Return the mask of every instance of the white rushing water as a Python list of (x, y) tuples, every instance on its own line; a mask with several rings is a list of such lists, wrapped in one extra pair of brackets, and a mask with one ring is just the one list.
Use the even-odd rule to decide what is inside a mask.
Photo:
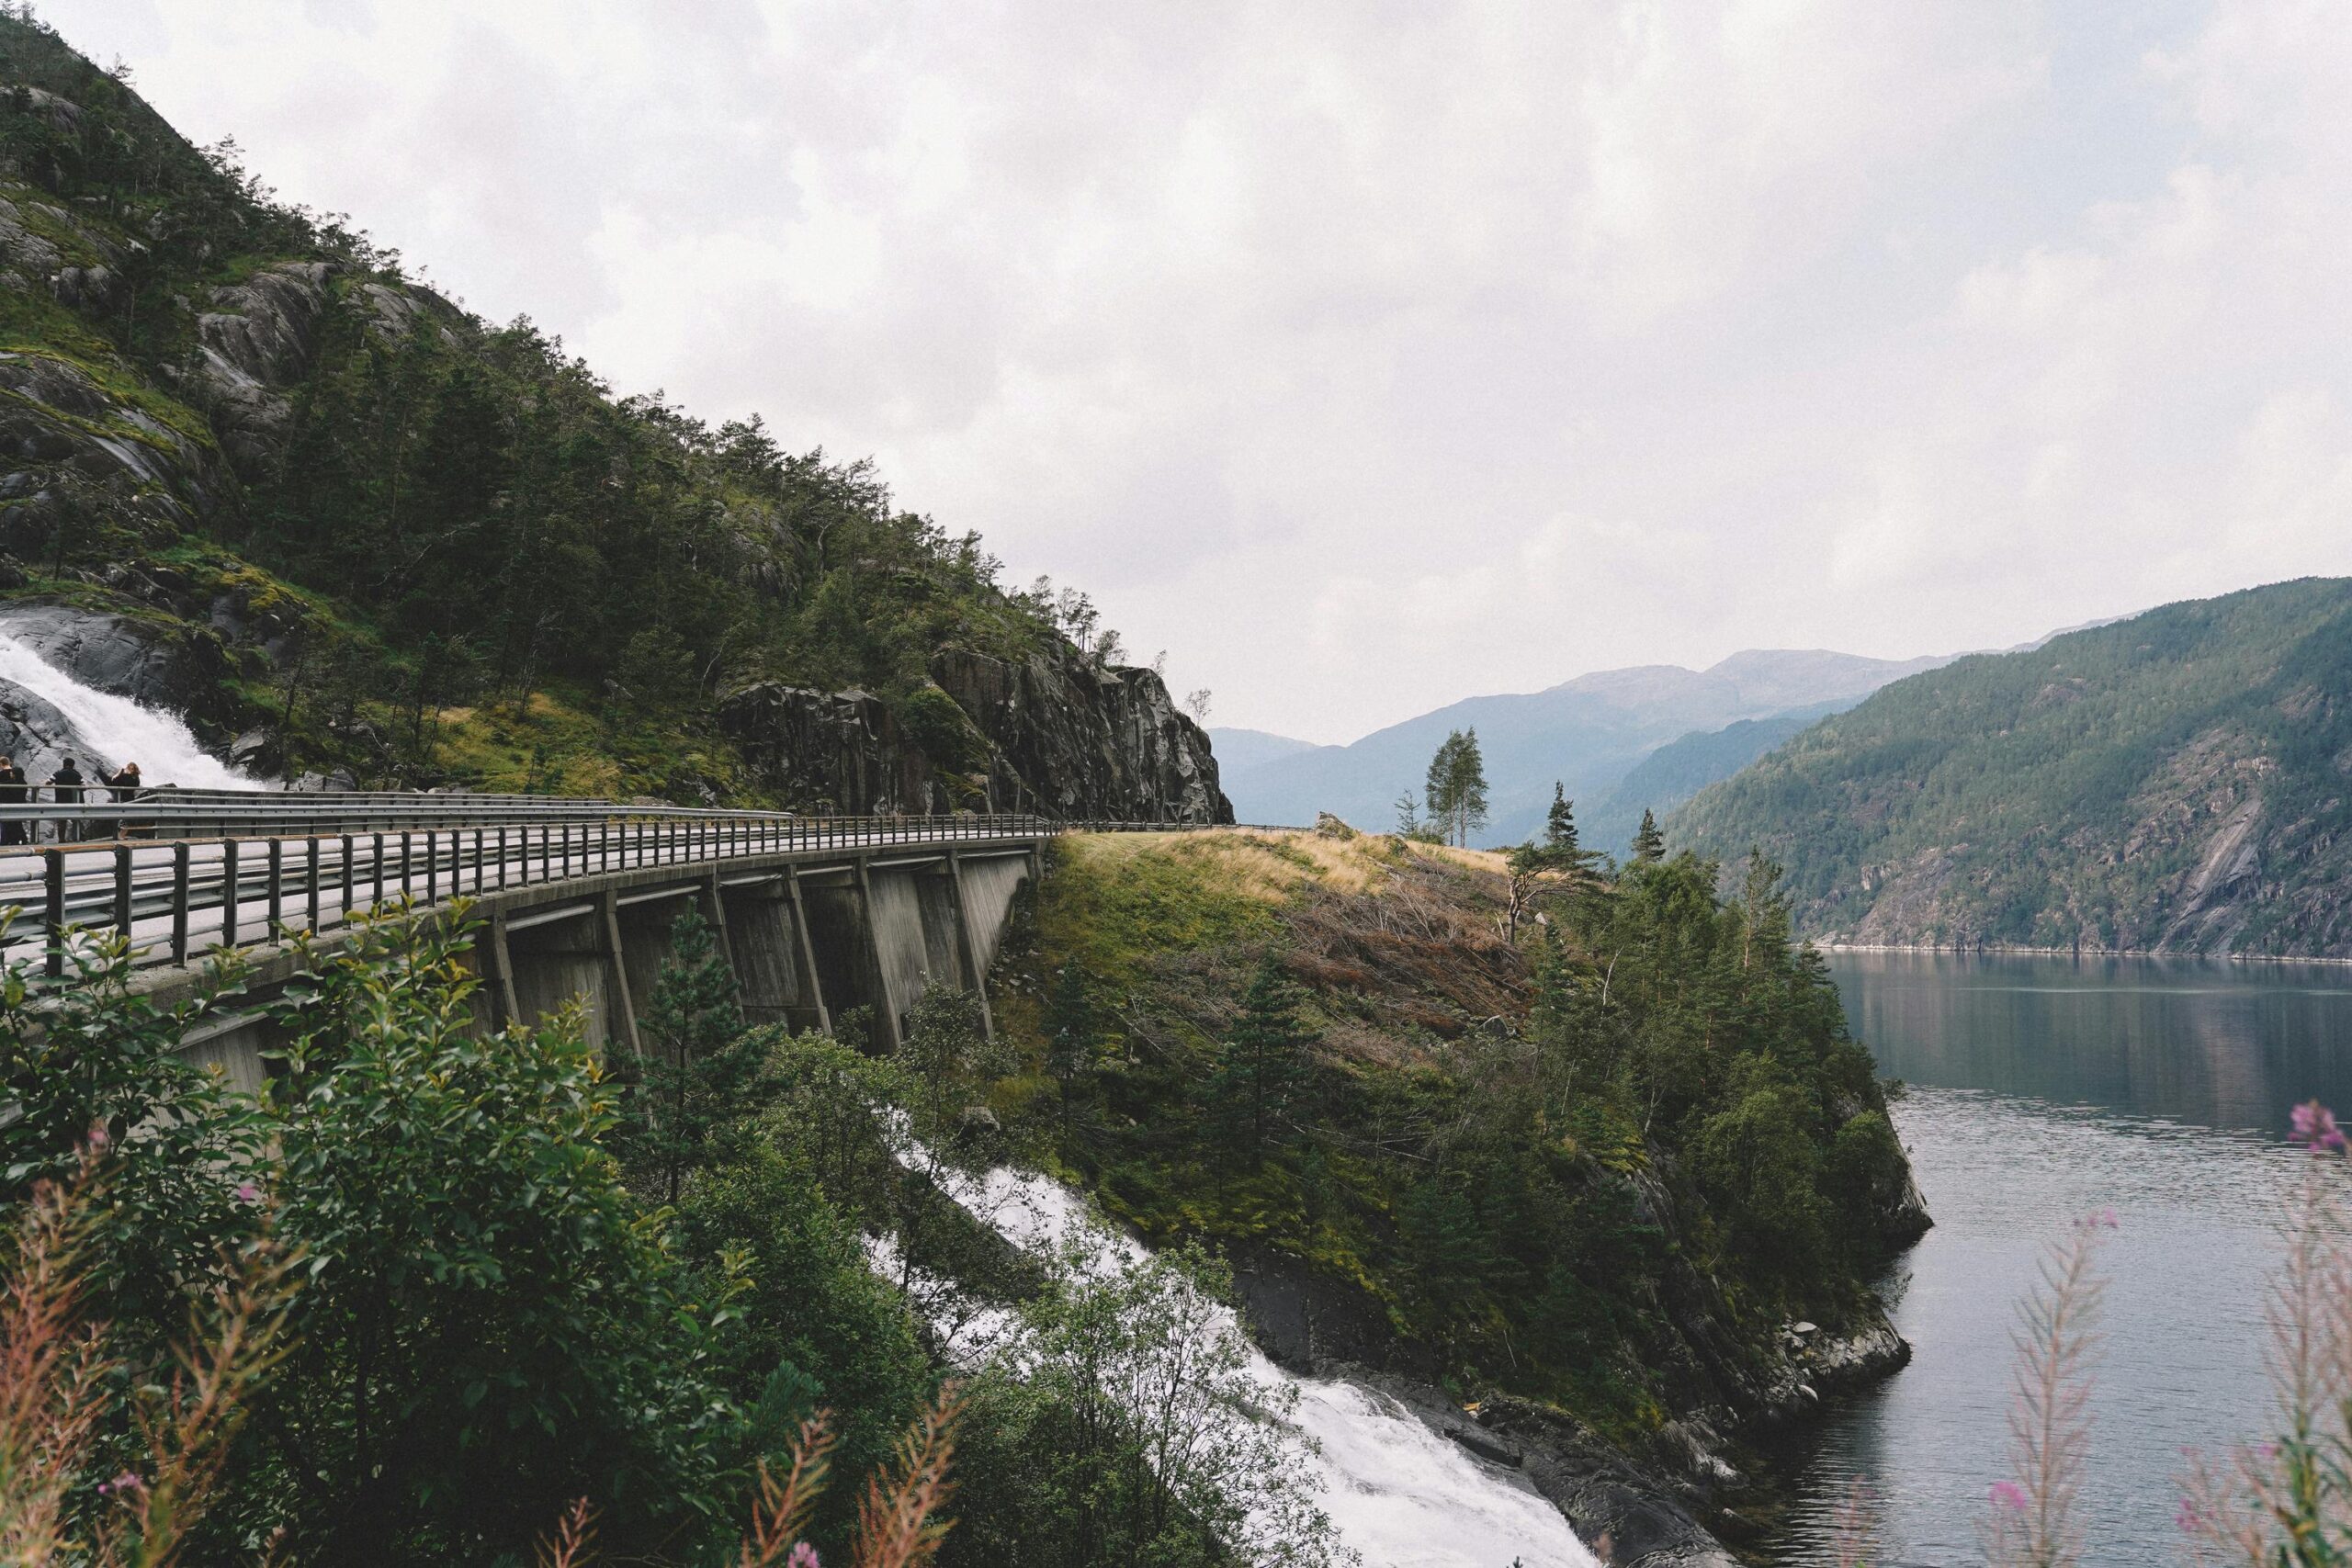
[(204, 752), (187, 725), (176, 716), (90, 687), (42, 660), (37, 652), (16, 638), (0, 632), (0, 682), (19, 687), (49, 703), (72, 727), (71, 741), (57, 738), (77, 759), (85, 778), (96, 784), (101, 769), (110, 773), (128, 761), (139, 763), (142, 784), (152, 786), (168, 784), (189, 788), (252, 788), (255, 782)]
[[(1310, 1460), (1322, 1482), (1321, 1504), (1341, 1540), (1369, 1568), (1598, 1568), (1598, 1559), (1575, 1537), (1560, 1512), (1513, 1472), (1480, 1461), (1377, 1391), (1347, 1381), (1298, 1378), (1251, 1349), (1250, 1374), (1266, 1386), (1295, 1389), (1298, 1397), (1289, 1421), (1321, 1450)], [(932, 1173), (956, 1201), (1010, 1242), (1033, 1255), (1052, 1256), (1067, 1238), (1091, 1228), (1114, 1264), (1140, 1262), (1144, 1248), (1091, 1216), (1082, 1197), (1051, 1179), (1001, 1168), (974, 1178), (935, 1166)]]

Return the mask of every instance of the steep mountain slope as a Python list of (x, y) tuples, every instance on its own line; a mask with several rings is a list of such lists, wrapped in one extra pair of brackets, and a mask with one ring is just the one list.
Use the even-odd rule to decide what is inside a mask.
[(2031, 651), (1969, 658), (1884, 690), (1851, 711), (1827, 718), (1737, 776), (1698, 795), (1668, 825), (1671, 840), (1727, 859), (1755, 844), (1787, 865), (1799, 930), (1857, 942), (2056, 947), (2352, 957), (2352, 580), (2307, 579), (2162, 608), (2128, 620), (2058, 637)]
[(134, 667), (158, 649), (176, 673), (159, 682), (205, 740), (264, 776), (310, 773), (376, 784), (467, 784), (744, 800), (854, 810), (1039, 806), (1074, 815), (1215, 819), (1226, 813), (1207, 741), (1151, 671), (1107, 666), (1072, 646), (1046, 595), (1005, 592), (978, 541), (899, 508), (867, 466), (788, 453), (755, 419), (710, 428), (658, 399), (621, 399), (527, 321), (492, 327), (410, 280), (393, 256), (335, 220), (280, 206), (222, 152), (193, 149), (130, 90), (22, 14), (0, 15), (0, 593), (97, 615), (76, 636), (139, 643), (92, 666)]
[(1849, 699), (1836, 699), (1792, 709), (1763, 718), (1739, 721), (1716, 730), (1692, 732), (1657, 749), (1629, 772), (1608, 795), (1577, 811), (1584, 842), (1590, 847), (1622, 854), (1634, 837), (1645, 810), (1662, 819), (1708, 785), (1728, 778), (1828, 715), (1853, 705)]
[(1242, 819), (1271, 823), (1311, 823), (1318, 811), (1330, 811), (1360, 826), (1385, 828), (1393, 820), (1397, 795), (1420, 788), (1431, 753), (1452, 729), (1476, 728), (1490, 786), (1490, 825), (1483, 841), (1500, 843), (1521, 840), (1538, 827), (1557, 780), (1577, 798), (1605, 794), (1651, 750), (1680, 736), (1797, 708), (1860, 698), (1880, 686), (1941, 662), (1932, 658), (1896, 662), (1819, 650), (1751, 650), (1733, 655), (1702, 672), (1662, 664), (1589, 673), (1539, 693), (1471, 698), (1369, 735), (1345, 747), (1326, 747), (1268, 761), (1226, 782)]

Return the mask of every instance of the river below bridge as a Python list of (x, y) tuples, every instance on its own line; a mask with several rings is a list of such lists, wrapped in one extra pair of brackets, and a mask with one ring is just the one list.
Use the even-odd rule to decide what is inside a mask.
[(2084, 1495), (2089, 1563), (2118, 1568), (2178, 1560), (2177, 1504), (2184, 1448), (2221, 1449), (2261, 1430), (2267, 1412), (2262, 1297), (2278, 1249), (2273, 1225), (2308, 1156), (2283, 1141), (2290, 1107), (2306, 1098), (2352, 1107), (2352, 968), (2133, 959), (1857, 953), (1831, 958), (1855, 1033), (1873, 1048), (1882, 1072), (1912, 1085), (1895, 1117), (1937, 1224), (1883, 1284), (1916, 1360), (1881, 1388), (1841, 1407), (1785, 1456), (1793, 1499), (1766, 1560), (1792, 1567), (1832, 1563), (1829, 1519), (1855, 1477), (1867, 1477), (1879, 1500), (1890, 1563), (1939, 1567), (1982, 1562), (1977, 1532), (1990, 1483), (2004, 1476), (2013, 1303), (2031, 1287), (2041, 1249), (2077, 1216), (2112, 1207), (2119, 1224), (2105, 1249), (2107, 1332), (2093, 1397), (2098, 1428)]

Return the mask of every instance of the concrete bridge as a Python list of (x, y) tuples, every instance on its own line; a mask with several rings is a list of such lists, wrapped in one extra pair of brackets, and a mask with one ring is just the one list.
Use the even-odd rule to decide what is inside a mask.
[(611, 1050), (638, 1049), (637, 1020), (670, 953), (669, 928), (682, 908), (697, 907), (716, 930), (751, 1020), (826, 1031), (849, 1008), (868, 1007), (889, 1044), (926, 986), (946, 983), (978, 995), (987, 1021), (986, 978), (1019, 886), (1038, 873), (1045, 840), (1072, 829), (1177, 825), (1064, 823), (1030, 816), (824, 818), (500, 796), (161, 792), (138, 803), (0, 807), (0, 821), (32, 822), (51, 842), (0, 849), (0, 905), (23, 910), (4, 948), (59, 986), (72, 984), (77, 932), (119, 931), (138, 952), (137, 987), (165, 1004), (194, 994), (208, 951), (234, 947), (247, 955), (254, 1007), (190, 1036), (189, 1049), (246, 1088), (258, 1087), (271, 1040), (260, 1007), (300, 972), (289, 934), (330, 935), (356, 917), (406, 902), (421, 913), (444, 912), (463, 897), (482, 923), (475, 952), (485, 1024), (536, 1021), (583, 998), (590, 1040)]

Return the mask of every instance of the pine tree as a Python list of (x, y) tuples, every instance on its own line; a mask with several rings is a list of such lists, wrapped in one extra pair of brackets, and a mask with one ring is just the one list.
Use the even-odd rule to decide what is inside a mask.
[(1571, 802), (1565, 796), (1564, 784), (1555, 780), (1555, 799), (1547, 812), (1544, 848), (1555, 857), (1575, 857), (1580, 853)]
[(1213, 1121), (1227, 1147), (1245, 1152), (1251, 1170), (1261, 1168), (1270, 1133), (1303, 1100), (1312, 1073), (1306, 1052), (1316, 1034), (1297, 1015), (1302, 998), (1275, 958), (1263, 958), (1244, 998), (1241, 1013), (1224, 1043), (1218, 1066), (1207, 1088)]
[(613, 1137), (613, 1148), (632, 1187), (663, 1203), (675, 1203), (686, 1176), (709, 1161), (713, 1138), (743, 1105), (753, 1102), (767, 1054), (768, 1035), (746, 1029), (737, 999), (737, 981), (708, 922), (691, 907), (671, 927), (672, 957), (665, 963), (639, 1026), (644, 1051)]
[(1419, 803), (1412, 791), (1408, 789), (1399, 795), (1394, 805), (1397, 814), (1396, 831), (1398, 837), (1409, 840), (1419, 837), (1423, 829), (1419, 816)]
[(1664, 859), (1664, 840), (1651, 811), (1645, 808), (1633, 844), (1635, 863), (1643, 864), (1653, 864)]

